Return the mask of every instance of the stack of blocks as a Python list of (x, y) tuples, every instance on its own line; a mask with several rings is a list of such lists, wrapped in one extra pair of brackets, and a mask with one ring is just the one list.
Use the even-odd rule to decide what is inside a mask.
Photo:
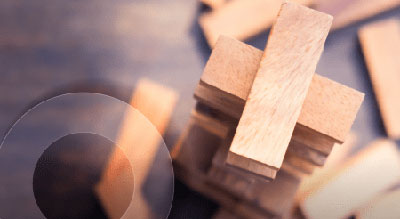
[(295, 194), (303, 176), (312, 173), (315, 167), (323, 166), (335, 143), (343, 143), (355, 119), (358, 110), (363, 100), (363, 94), (357, 91), (314, 73), (332, 22), (332, 16), (315, 11), (295, 3), (283, 3), (270, 35), (264, 52), (229, 37), (220, 36), (215, 45), (194, 94), (197, 103), (186, 128), (173, 150), (172, 155), (177, 176), (190, 187), (215, 200), (238, 218), (257, 218), (286, 217), (290, 212)]

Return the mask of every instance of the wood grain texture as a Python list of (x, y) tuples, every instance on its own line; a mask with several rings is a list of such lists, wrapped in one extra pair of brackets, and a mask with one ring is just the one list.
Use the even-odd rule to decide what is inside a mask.
[(334, 18), (332, 28), (336, 29), (344, 27), (353, 23), (367, 18), (391, 9), (396, 7), (400, 5), (400, 0), (345, 0), (333, 1), (319, 0), (316, 4), (316, 10), (331, 14)]
[(396, 20), (390, 20), (386, 21), (382, 21), (364, 26), (359, 32), (359, 37), (364, 54), (365, 61), (367, 66), (373, 87), (379, 106), (382, 118), (388, 135), (393, 138), (400, 138), (400, 85), (400, 64), (398, 58), (400, 51), (400, 22)]
[(317, 190), (311, 193), (305, 201), (301, 204), (301, 208), (304, 214), (309, 218), (343, 218), (348, 216), (377, 195), (397, 184), (400, 179), (400, 155), (395, 143), (388, 140), (377, 140), (352, 159), (332, 170), (324, 179), (324, 184)]
[[(199, 23), (203, 30), (207, 40), (210, 46), (213, 47), (220, 35), (226, 35), (241, 40), (243, 40), (255, 35), (270, 27), (276, 19), (281, 5), (285, 1), (281, 0), (232, 0), (223, 6), (212, 12), (206, 13), (200, 17)], [(296, 3), (308, 4), (311, 0), (295, 0)]]
[[(195, 98), (211, 107), (219, 110), (232, 117), (239, 119), (242, 114), (245, 103), (250, 92), (253, 81), (258, 69), (263, 52), (255, 48), (237, 40), (222, 35), (217, 42), (207, 63), (200, 82), (195, 91)], [(317, 133), (323, 134), (316, 138), (312, 138), (317, 142), (308, 142), (308, 146), (321, 151), (327, 155), (329, 154), (334, 142), (343, 142), (347, 133), (354, 121), (356, 115), (364, 98), (364, 94), (319, 75), (315, 74), (313, 78), (296, 126), (294, 132), (304, 132), (303, 129), (307, 129), (310, 134), (314, 135)], [(321, 139), (329, 139), (322, 143), (316, 140)], [(303, 142), (305, 139), (297, 139), (298, 142)]]
[(248, 98), (227, 158), (228, 163), (258, 174), (263, 174), (263, 170), (280, 168), (298, 118), (318, 61), (323, 50), (324, 44), (332, 22), (332, 17), (326, 14), (318, 12), (295, 3), (284, 3), (269, 37), (266, 48)]

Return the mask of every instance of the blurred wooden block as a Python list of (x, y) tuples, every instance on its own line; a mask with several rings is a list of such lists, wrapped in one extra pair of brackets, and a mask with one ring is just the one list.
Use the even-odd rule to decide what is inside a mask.
[[(265, 30), (271, 26), (276, 19), (282, 3), (285, 2), (282, 0), (232, 0), (216, 10), (202, 15), (199, 20), (200, 25), (203, 29), (204, 33), (209, 45), (213, 47), (220, 35), (226, 35), (240, 40), (244, 40)], [(297, 3), (308, 4), (311, 0), (296, 0)]]
[[(326, 78), (318, 75), (314, 75), (301, 111), (299, 118), (295, 127), (292, 139), (309, 147), (319, 151), (326, 156), (330, 153), (335, 142), (343, 142), (353, 123), (359, 108), (364, 98), (364, 94)], [(199, 101), (232, 117), (238, 119), (241, 117), (245, 103), (250, 92), (251, 87), (262, 57), (262, 51), (241, 42), (221, 35), (207, 63), (202, 76), (200, 82), (195, 91), (195, 98)], [(304, 139), (302, 132), (313, 138)]]
[(356, 219), (373, 219), (380, 218), (391, 219), (395, 219), (400, 218), (400, 190), (396, 190), (394, 191), (390, 191), (380, 195), (372, 200), (366, 205), (361, 208), (362, 209), (357, 210)]
[(322, 166), (324, 165), (327, 158), (327, 155), (324, 154), (301, 143), (297, 142), (296, 140), (292, 139), (290, 143), (288, 148), (287, 153), (291, 153), (294, 154), (305, 161), (306, 161), (313, 165), (318, 166)]
[(334, 18), (332, 28), (335, 29), (344, 27), (350, 24), (367, 18), (383, 12), (394, 8), (400, 5), (400, 0), (357, 0), (337, 1), (321, 0), (317, 0), (316, 3), (316, 10), (331, 14)]
[[(131, 194), (127, 194), (127, 183), (128, 181), (124, 172), (128, 168), (124, 162), (125, 156), (130, 157), (134, 156), (135, 147), (147, 147), (146, 153), (140, 154), (141, 158), (131, 160), (141, 160), (135, 164), (137, 168), (135, 172), (135, 185), (142, 185), (148, 173), (157, 151), (159, 142), (163, 140), (159, 134), (163, 134), (169, 122), (178, 97), (176, 91), (146, 79), (141, 79), (137, 84), (131, 100), (131, 105), (142, 113), (136, 111), (135, 114), (126, 114), (116, 144), (119, 145), (125, 154), (113, 152), (102, 175), (101, 181), (96, 186), (95, 190), (109, 218), (119, 218), (124, 214), (126, 205), (123, 201), (132, 199)], [(140, 203), (140, 209), (134, 210), (137, 217), (144, 218), (151, 217), (151, 210), (148, 210), (147, 202), (142, 195), (137, 195), (141, 198), (136, 199), (136, 203)], [(142, 115), (144, 115), (158, 131), (152, 132)]]
[(382, 118), (389, 137), (394, 138), (400, 138), (400, 85), (400, 63), (398, 59), (400, 52), (400, 22), (395, 20), (390, 20), (386, 21), (382, 21), (364, 26), (359, 32), (359, 37), (362, 47), (366, 64), (368, 68), (374, 91), (379, 105)]
[(268, 175), (271, 170), (278, 170), (281, 166), (297, 120), (299, 116), (320, 56), (323, 50), (323, 46), (331, 25), (332, 16), (318, 12), (295, 3), (285, 2), (282, 7), (268, 40), (264, 55), (262, 59), (243, 112), (236, 130), (236, 134), (230, 148), (227, 159), (227, 163), (244, 169), (256, 174)]
[(212, 219), (240, 219), (240, 217), (239, 217), (233, 213), (225, 209), (221, 208), (213, 215)]
[(227, 0), (201, 0), (202, 3), (210, 7), (214, 10), (219, 8), (222, 7), (225, 3), (226, 5)]
[(301, 205), (302, 211), (307, 218), (344, 218), (355, 212), (359, 207), (364, 205), (370, 200), (377, 195), (397, 184), (400, 180), (400, 155), (395, 143), (388, 140), (378, 140), (347, 162), (331, 171), (323, 180), (324, 181), (320, 188), (310, 194)]

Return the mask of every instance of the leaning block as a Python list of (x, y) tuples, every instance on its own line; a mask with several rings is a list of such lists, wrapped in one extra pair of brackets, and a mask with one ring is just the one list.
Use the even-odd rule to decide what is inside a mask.
[(388, 140), (378, 140), (364, 150), (355, 157), (331, 171), (324, 178), (321, 187), (310, 194), (300, 205), (303, 212), (307, 218), (346, 218), (377, 195), (397, 184), (400, 182), (400, 155), (395, 143)]
[[(195, 91), (195, 98), (199, 101), (228, 115), (237, 119), (241, 117), (245, 103), (248, 97), (255, 76), (259, 67), (262, 55), (262, 51), (246, 44), (226, 36), (221, 36), (216, 44), (206, 65), (200, 81)], [(299, 117), (297, 121), (292, 139), (307, 146), (319, 151), (327, 156), (330, 152), (335, 142), (344, 142), (346, 136), (355, 120), (356, 114), (364, 98), (364, 94), (326, 78), (315, 74), (312, 80)], [(304, 136), (313, 137), (305, 139)]]
[(359, 37), (364, 54), (366, 64), (368, 68), (371, 80), (385, 127), (389, 137), (396, 138), (400, 138), (400, 85), (400, 63), (398, 59), (400, 52), (400, 22), (395, 20), (389, 20), (387, 21), (382, 21), (365, 26), (359, 32)]
[(242, 115), (239, 122), (227, 159), (227, 163), (247, 170), (253, 173), (262, 175), (268, 170), (278, 170), (281, 166), (295, 126), (297, 121), (318, 61), (323, 50), (323, 45), (329, 31), (332, 21), (331, 16), (294, 3), (285, 2), (282, 6), (275, 24), (269, 37), (265, 52), (261, 60), (260, 67), (256, 75)]

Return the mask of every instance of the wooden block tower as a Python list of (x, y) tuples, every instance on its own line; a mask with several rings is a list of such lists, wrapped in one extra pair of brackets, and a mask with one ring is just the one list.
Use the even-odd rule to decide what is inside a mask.
[[(177, 176), (190, 187), (217, 201), (228, 211), (239, 218), (256, 218), (285, 217), (290, 211), (295, 194), (303, 176), (312, 173), (315, 166), (323, 166), (335, 143), (343, 143), (355, 118), (364, 97), (362, 93), (314, 73), (332, 22), (332, 16), (315, 11), (299, 4), (286, 2), (282, 4), (281, 9), (271, 32), (264, 52), (229, 37), (220, 36), (215, 45), (194, 94), (197, 103), (186, 128), (173, 150), (172, 155)], [(227, 215), (225, 211), (217, 215)]]

